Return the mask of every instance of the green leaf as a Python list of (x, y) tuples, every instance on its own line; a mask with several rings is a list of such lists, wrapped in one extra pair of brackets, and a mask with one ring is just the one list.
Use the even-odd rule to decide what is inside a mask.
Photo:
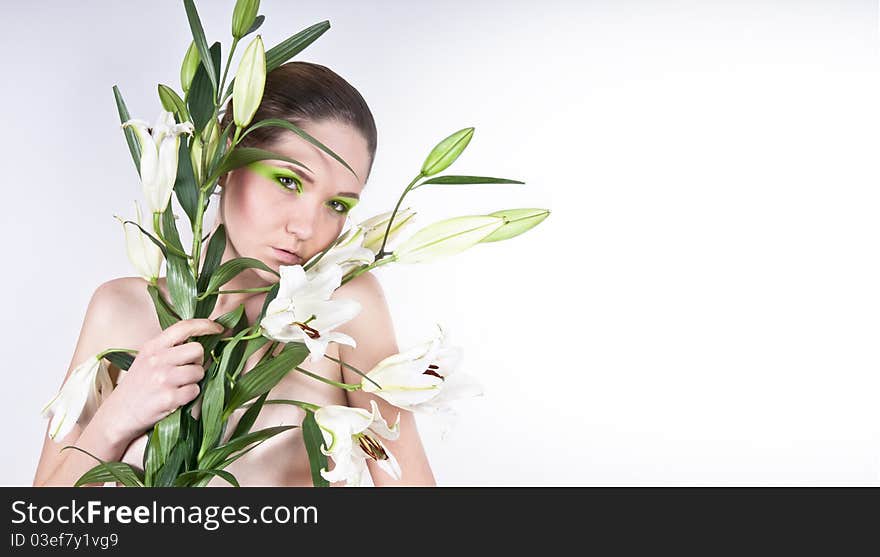
[(178, 442), (173, 448), (169, 456), (160, 469), (156, 477), (155, 487), (170, 487), (176, 478), (180, 473), (186, 458), (186, 445)]
[(172, 449), (177, 443), (180, 437), (181, 409), (177, 408), (176, 410), (158, 422), (154, 426), (158, 436), (161, 456), (160, 463), (164, 463), (168, 458)]
[(143, 463), (145, 474), (145, 483), (147, 487), (152, 487), (157, 473), (164, 461), (161, 452), (161, 446), (157, 429), (153, 428), (149, 433), (143, 455)]
[(249, 400), (268, 392), (288, 373), (303, 362), (310, 352), (303, 343), (288, 343), (283, 351), (276, 356), (256, 366), (237, 380), (228, 400), (224, 414), (224, 420), (235, 410)]
[(288, 425), (286, 426), (276, 426), (263, 429), (245, 435), (215, 448), (208, 452), (200, 462), (200, 468), (214, 469), (218, 464), (235, 452), (246, 448), (253, 443), (265, 440), (285, 431), (297, 427), (294, 425)]
[[(225, 390), (225, 375), (222, 368), (225, 363), (224, 358), (221, 358), (220, 368), (215, 368), (215, 372), (209, 379), (203, 392), (201, 420), (203, 424), (203, 431), (200, 448), (198, 454), (198, 460), (201, 460), (205, 453), (216, 445), (221, 433), (221, 419), (223, 410)], [(224, 356), (228, 355), (228, 345), (224, 350)]]
[(154, 285), (150, 284), (147, 287), (156, 309), (160, 325), (163, 330), (180, 320), (180, 318), (163, 298), (158, 288)]
[(182, 139), (179, 143), (178, 163), (176, 181), (175, 179), (174, 191), (181, 206), (187, 215), (193, 229), (197, 218), (198, 192), (198, 187), (192, 165), (189, 148), (186, 140)]
[(143, 234), (144, 234), (157, 246), (158, 246), (163, 255), (163, 256), (167, 257), (168, 250), (165, 245), (148, 231), (142, 227), (139, 223), (129, 220), (123, 220), (122, 223), (123, 225), (127, 224), (131, 224), (137, 226)]
[[(129, 150), (139, 175), (140, 175), (140, 166), (141, 148), (134, 131), (129, 127), (125, 127), (124, 133)], [(130, 116), (122, 95), (118, 87), (114, 84), (113, 91), (118, 112), (120, 119), (120, 123), (124, 123), (130, 119)]]
[[(216, 318), (215, 321), (221, 324), (228, 329), (233, 329), (237, 327), (243, 318), (246, 322), (245, 309), (245, 305), (242, 303), (234, 309)], [(225, 333), (225, 331), (220, 333), (211, 335), (205, 335), (197, 337), (199, 342), (203, 345), (205, 355), (208, 355), (216, 346)]]
[(266, 18), (262, 15), (258, 15), (249, 29), (245, 32), (243, 36), (247, 36), (247, 35), (252, 33), (258, 29), (263, 23)]
[(263, 406), (263, 404), (268, 396), (268, 392), (262, 395), (253, 403), (249, 407), (242, 416), (238, 422), (235, 429), (231, 435), (230, 440), (233, 440), (249, 433), (251, 428), (255, 422)]
[(264, 127), (281, 127), (289, 130), (297, 134), (325, 152), (339, 162), (345, 167), (357, 178), (357, 173), (339, 156), (322, 143), (299, 127), (285, 120), (277, 119), (267, 119), (258, 122), (250, 126), (241, 136), (242, 138), (252, 131)]
[(182, 123), (190, 120), (188, 111), (185, 103), (171, 87), (163, 84), (158, 84), (158, 93), (162, 106), (166, 111), (174, 113), (177, 117), (177, 122)]
[[(207, 174), (210, 175), (214, 173), (220, 161), (226, 154), (229, 141), (230, 132), (234, 126), (234, 122), (230, 122), (226, 127), (220, 136), (216, 149), (209, 163)], [(208, 198), (212, 195), (216, 186), (216, 182), (208, 182), (212, 186), (209, 193)]]
[(523, 208), (521, 209), (512, 209), (493, 212), (489, 216), (503, 217), (505, 222), (502, 226), (481, 240), (481, 243), (486, 243), (504, 240), (517, 236), (527, 231), (536, 226), (549, 216), (550, 211), (546, 209)]
[(167, 284), (172, 303), (181, 319), (192, 319), (195, 314), (196, 298), (197, 294), (195, 280), (186, 260), (170, 252), (166, 258)]
[(182, 487), (187, 486), (190, 480), (196, 480), (202, 478), (204, 474), (220, 477), (235, 487), (241, 487), (234, 475), (226, 471), (217, 469), (196, 469), (184, 473), (178, 476), (175, 480), (174, 485), (178, 487)]
[[(227, 238), (224, 225), (220, 224), (216, 230), (212, 235), (207, 247), (203, 264), (199, 276), (197, 284), (197, 289), (200, 294), (206, 292), (210, 277), (214, 274), (222, 259), (222, 257), (227, 245)], [(213, 310), (217, 300), (218, 295), (211, 295), (197, 302), (196, 317), (208, 317)]]
[(260, 323), (265, 315), (269, 304), (277, 297), (280, 287), (280, 281), (279, 283), (275, 283), (273, 287), (268, 291), (259, 315), (254, 323)]
[(217, 78), (218, 73), (216, 69), (208, 48), (203, 28), (193, 0), (184, 0), (184, 4), (194, 41), (199, 52), (202, 64), (206, 71), (214, 92), (216, 92), (218, 87)]
[(310, 411), (306, 411), (302, 424), (304, 442), (308, 454), (313, 484), (314, 487), (329, 487), (329, 482), (319, 473), (323, 469), (328, 469), (328, 460), (326, 455), (324, 455), (320, 448), (324, 441), (320, 428), (314, 418), (314, 412)]
[[(248, 340), (247, 343), (246, 349), (231, 376), (235, 380), (237, 379), (247, 361), (253, 354), (257, 350), (269, 341), (269, 339), (263, 336), (261, 336), (256, 338)], [(260, 363), (269, 355), (270, 350), (265, 353)]]
[[(330, 23), (327, 19), (309, 27), (288, 38), (277, 45), (271, 48), (265, 53), (266, 59), (266, 70), (267, 74), (287, 61), (306, 48), (330, 28)], [(227, 98), (232, 93), (234, 82), (234, 78), (229, 84), (223, 98)]]
[(162, 231), (165, 241), (172, 249), (172, 251), (176, 250), (177, 252), (184, 253), (182, 244), (180, 240), (175, 218), (170, 206), (162, 213)]
[(278, 273), (259, 260), (245, 257), (242, 257), (229, 260), (219, 266), (210, 278), (207, 286), (204, 292), (217, 292), (220, 287), (243, 271), (250, 268), (257, 268), (278, 275)]
[(133, 362), (135, 356), (129, 353), (113, 351), (105, 354), (104, 358), (109, 361), (118, 368), (122, 370), (128, 370)]
[[(194, 127), (195, 134), (201, 132), (213, 116), (215, 107), (215, 95), (216, 85), (212, 86), (211, 79), (204, 65), (200, 65), (196, 72), (187, 96), (187, 103)], [(220, 65), (221, 47), (219, 42), (215, 42), (210, 48), (211, 58), (216, 65)]]
[[(107, 475), (105, 481), (116, 481), (128, 487), (144, 487), (142, 482), (135, 469), (126, 463), (111, 461), (105, 461), (83, 449), (72, 445), (67, 445), (60, 450), (73, 449), (82, 452), (86, 454), (99, 462), (100, 464), (86, 473), (86, 475), (98, 468), (102, 469)], [(75, 483), (74, 487), (78, 487), (84, 483), (92, 483), (90, 482), (83, 482), (82, 477)]]
[(426, 180), (413, 187), (413, 190), (428, 184), (492, 184), (496, 183), (515, 184), (524, 184), (524, 182), (515, 180), (499, 178), (477, 176), (447, 175)]
[(275, 153), (258, 148), (246, 147), (236, 147), (228, 156), (224, 162), (214, 171), (206, 183), (212, 184), (222, 175), (231, 170), (242, 167), (257, 161), (266, 160), (279, 160), (289, 162), (305, 168), (310, 171), (304, 164), (294, 159)]
[[(79, 487), (87, 484), (109, 482), (117, 482), (121, 483), (127, 487), (143, 487), (144, 485), (141, 479), (139, 470), (126, 463), (120, 462), (101, 462), (81, 476), (75, 483), (73, 487)], [(88, 454), (94, 458), (98, 459), (89, 453)]]
[(455, 132), (444, 139), (436, 145), (428, 156), (423, 164), (421, 172), (423, 176), (430, 176), (441, 172), (450, 166), (460, 155), (468, 145), (474, 133), (474, 127), (468, 127)]

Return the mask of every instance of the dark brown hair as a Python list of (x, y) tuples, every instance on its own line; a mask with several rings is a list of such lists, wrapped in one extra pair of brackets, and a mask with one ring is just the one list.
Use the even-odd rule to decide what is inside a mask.
[[(323, 65), (302, 61), (290, 61), (276, 68), (267, 74), (263, 97), (252, 122), (273, 118), (285, 120), (301, 127), (308, 122), (319, 122), (325, 120), (335, 120), (351, 126), (362, 134), (367, 143), (370, 161), (365, 182), (368, 178), (375, 156), (377, 145), (377, 132), (373, 116), (367, 104), (359, 92), (343, 78)], [(268, 148), (284, 134), (293, 133), (278, 126), (266, 126), (252, 131), (239, 142), (239, 146)], [(231, 122), (233, 115), (231, 98), (221, 121), (221, 131)]]

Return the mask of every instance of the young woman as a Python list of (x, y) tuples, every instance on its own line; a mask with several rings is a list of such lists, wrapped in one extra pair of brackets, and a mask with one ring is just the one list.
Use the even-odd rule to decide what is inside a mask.
[[(281, 161), (263, 161), (276, 168), (290, 168), (302, 179), (303, 191), (298, 194), (292, 179), (283, 175), (273, 179), (244, 167), (222, 176), (217, 223), (224, 223), (228, 239), (223, 261), (238, 257), (258, 258), (277, 271), (280, 266), (301, 264), (327, 247), (340, 234), (352, 203), (363, 192), (376, 153), (376, 129), (372, 115), (361, 95), (347, 82), (324, 66), (298, 61), (283, 65), (268, 74), (262, 103), (253, 121), (279, 117), (295, 123), (343, 158), (356, 171), (358, 178), (327, 154), (289, 130), (266, 126), (248, 134), (242, 144), (267, 149), (302, 162), (313, 172)], [(158, 421), (197, 396), (204, 372), (202, 347), (187, 338), (221, 331), (222, 327), (212, 320), (244, 303), (249, 323), (256, 321), (265, 300), (266, 293), (221, 294), (209, 319), (183, 320), (162, 331), (143, 278), (116, 278), (100, 285), (91, 298), (68, 373), (89, 356), (112, 346), (139, 349), (131, 368), (125, 374), (111, 366), (116, 387), (92, 415), (83, 415), (69, 434), (53, 441), (47, 434), (33, 484), (37, 486), (70, 486), (96, 462), (78, 450), (59, 451), (66, 445), (77, 446), (105, 460), (122, 460), (140, 468), (148, 430)], [(269, 399), (297, 399), (320, 405), (346, 405), (370, 410), (373, 399), (390, 425), (400, 412), (400, 438), (385, 442), (403, 471), (398, 481), (387, 475), (372, 458), (367, 464), (375, 485), (434, 485), (435, 481), (411, 413), (392, 406), (380, 398), (360, 391), (348, 392), (292, 371), (270, 393)], [(398, 349), (388, 308), (378, 281), (368, 272), (339, 287), (333, 297), (357, 300), (363, 308), (355, 318), (337, 329), (357, 340), (357, 348), (331, 343), (327, 353), (365, 372)], [(226, 468), (245, 486), (311, 486), (310, 468), (300, 428), (292, 428), (266, 441)], [(253, 428), (302, 423), (303, 410), (290, 405), (265, 405)], [(301, 367), (335, 381), (358, 383), (360, 376), (326, 358), (316, 363), (304, 362)], [(270, 285), (279, 278), (264, 271), (249, 269), (225, 285), (223, 290), (241, 290)], [(243, 373), (252, 368), (265, 352), (265, 346), (248, 360)], [(226, 432), (232, 432), (244, 409), (234, 412)], [(168, 299), (167, 285), (164, 278), (157, 285)], [(232, 111), (228, 105), (222, 126), (231, 119)], [(209, 485), (229, 485), (216, 476)]]

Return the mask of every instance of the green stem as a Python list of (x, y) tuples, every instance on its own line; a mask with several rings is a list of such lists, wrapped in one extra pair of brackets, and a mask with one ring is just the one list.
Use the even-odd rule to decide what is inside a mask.
[[(239, 40), (238, 38), (233, 38), (233, 41), (229, 53), (226, 65), (221, 82), (220, 86), (217, 92), (217, 99), (219, 100), (223, 94), (224, 90), (225, 83), (227, 76), (229, 68), (231, 64), (232, 57)], [(218, 102), (218, 106), (223, 103)]]
[(197, 300), (202, 300), (211, 295), (216, 294), (244, 293), (261, 292), (267, 292), (272, 289), (274, 285), (273, 286), (245, 289), (225, 290), (206, 292), (198, 296), (197, 295)]
[(319, 410), (321, 407), (317, 405), (301, 401), (294, 400), (288, 399), (270, 399), (264, 401), (264, 405), (267, 404), (286, 404), (298, 406), (305, 409), (313, 412)]
[(297, 366), (295, 369), (300, 372), (312, 378), (320, 381), (343, 389), (347, 391), (353, 391), (361, 389), (361, 384), (349, 384), (337, 382), (326, 378), (303, 369)]
[(377, 254), (377, 259), (382, 259), (388, 254), (384, 251), (393, 222), (399, 208), (404, 198), (418, 180), (425, 176), (421, 171), (405, 189), (396, 204), (388, 223), (380, 249)]
[(351, 365), (346, 363), (340, 359), (335, 358), (326, 354), (325, 353), (324, 357), (341, 365), (350, 369), (375, 385), (380, 391), (382, 387), (366, 374), (360, 370)]
[[(258, 327), (258, 331), (254, 334), (238, 338), (241, 341), (249, 340), (260, 337), (262, 333), (259, 329), (259, 325), (255, 325)], [(232, 340), (236, 337), (224, 337), (219, 340), (219, 342), (223, 342)]]
[(192, 273), (196, 284), (199, 278), (199, 268), (202, 242), (201, 237), (203, 224), (205, 193), (204, 189), (200, 187), (197, 205), (197, 213), (196, 220), (193, 231), (192, 256)]
[(356, 277), (368, 271), (386, 264), (392, 262), (396, 261), (396, 257), (390, 252), (385, 255), (392, 256), (377, 260), (373, 263), (355, 271), (343, 278), (341, 285), (346, 283)]

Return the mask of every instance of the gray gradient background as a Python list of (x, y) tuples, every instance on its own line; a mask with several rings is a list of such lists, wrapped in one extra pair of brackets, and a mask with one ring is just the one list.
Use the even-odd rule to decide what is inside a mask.
[[(376, 165), (355, 219), (389, 208), (435, 142), (461, 127), (476, 126), (473, 142), (451, 171), (523, 179), (528, 185), (422, 189), (412, 198), (422, 224), (456, 214), (535, 206), (552, 208), (551, 219), (525, 236), (430, 265), (380, 270), (402, 348), (418, 340), (440, 321), (465, 350), (464, 369), (484, 380), (487, 396), (462, 403), (459, 426), (444, 441), (431, 418), (418, 419), (439, 485), (878, 485), (880, 434), (877, 409), (880, 290), (878, 194), (878, 9), (875, 1), (462, 2), (288, 2), (265, 0), (262, 34), (268, 47), (313, 23), (329, 18), (333, 28), (297, 58), (328, 65), (359, 89), (372, 107), (380, 131)], [(96, 286), (112, 277), (132, 275), (115, 213), (130, 216), (141, 191), (118, 124), (110, 87), (118, 83), (134, 116), (153, 119), (157, 111), (156, 82), (178, 85), (178, 65), (191, 37), (180, 1), (18, 3), (3, 6), (2, 168), (4, 263), (2, 327), (4, 351), (2, 484), (30, 486), (45, 428), (37, 412), (59, 386), (72, 354), (88, 299)], [(198, 3), (209, 39), (229, 44), (228, 24), (234, 1)]]

